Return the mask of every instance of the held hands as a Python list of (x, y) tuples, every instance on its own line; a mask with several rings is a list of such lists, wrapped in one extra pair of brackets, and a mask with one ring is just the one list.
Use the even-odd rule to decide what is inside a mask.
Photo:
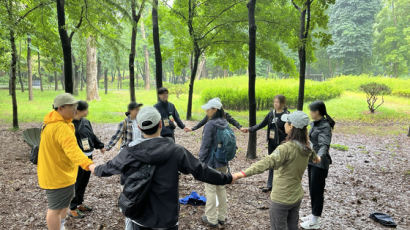
[(184, 131), (188, 133), (188, 132), (192, 132), (192, 129), (187, 127), (186, 128), (185, 126)]
[(249, 128), (240, 128), (240, 131), (243, 133), (248, 133), (249, 132)]
[(106, 149), (104, 148), (99, 150), (101, 151), (100, 152), (103, 154), (106, 152)]
[(245, 176), (242, 172), (239, 172), (232, 174), (232, 182), (231, 182), (232, 184), (236, 181), (240, 179), (245, 177)]
[(93, 175), (94, 173), (95, 175), (94, 171), (95, 173), (95, 169), (96, 165), (95, 164), (91, 164), (90, 166), (89, 164), (89, 169)]
[(317, 164), (321, 162), (321, 158), (322, 157), (318, 156), (316, 158), (311, 161), (316, 164)]

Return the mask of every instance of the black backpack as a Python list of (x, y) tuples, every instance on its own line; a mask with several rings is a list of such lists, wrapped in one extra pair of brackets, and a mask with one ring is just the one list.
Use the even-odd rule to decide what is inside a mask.
[(143, 213), (147, 200), (146, 198), (151, 188), (151, 184), (152, 180), (156, 167), (155, 165), (151, 165), (140, 162), (137, 162), (126, 171), (128, 175), (125, 180), (124, 185), (123, 191), (120, 195), (118, 203), (121, 210), (124, 215), (129, 218), (134, 219), (138, 217)]

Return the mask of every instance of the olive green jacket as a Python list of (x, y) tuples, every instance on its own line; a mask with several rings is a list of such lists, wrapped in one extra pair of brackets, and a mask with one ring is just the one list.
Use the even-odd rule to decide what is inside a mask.
[(267, 156), (261, 160), (251, 165), (252, 166), (243, 172), (248, 176), (260, 174), (269, 169), (275, 169), (274, 175), (273, 188), (271, 194), (271, 200), (278, 203), (287, 204), (293, 204), (301, 200), (304, 192), (301, 183), (302, 177), (310, 159), (316, 159), (316, 153), (296, 141), (289, 141), (279, 146), (272, 154)]

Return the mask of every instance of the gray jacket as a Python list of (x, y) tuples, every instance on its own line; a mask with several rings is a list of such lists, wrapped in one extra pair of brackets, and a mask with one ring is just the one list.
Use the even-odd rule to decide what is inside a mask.
[(309, 165), (325, 169), (329, 169), (329, 166), (332, 162), (332, 160), (329, 153), (329, 149), (331, 141), (332, 135), (332, 130), (330, 125), (328, 121), (324, 118), (320, 120), (312, 122), (311, 124), (311, 128), (309, 133), (309, 137), (311, 142), (313, 146), (314, 151), (318, 154), (317, 155), (321, 157), (321, 162), (317, 164), (315, 164), (309, 161)]
[(218, 129), (223, 129), (227, 127), (229, 125), (226, 119), (221, 118), (217, 118), (208, 121), (203, 129), (202, 142), (200, 149), (199, 156), (200, 161), (215, 169), (220, 168), (226, 166), (226, 164), (221, 163), (212, 158), (213, 151), (215, 150), (217, 146), (217, 142), (216, 138)]

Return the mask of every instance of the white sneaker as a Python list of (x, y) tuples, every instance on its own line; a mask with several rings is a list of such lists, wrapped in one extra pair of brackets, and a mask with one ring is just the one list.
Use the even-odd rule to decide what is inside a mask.
[(306, 221), (301, 224), (301, 227), (304, 229), (320, 229), (320, 224), (318, 220), (315, 224), (311, 219), (307, 221)]
[(303, 222), (304, 222), (308, 221), (312, 219), (312, 214), (309, 215), (304, 217), (303, 216), (300, 220)]

